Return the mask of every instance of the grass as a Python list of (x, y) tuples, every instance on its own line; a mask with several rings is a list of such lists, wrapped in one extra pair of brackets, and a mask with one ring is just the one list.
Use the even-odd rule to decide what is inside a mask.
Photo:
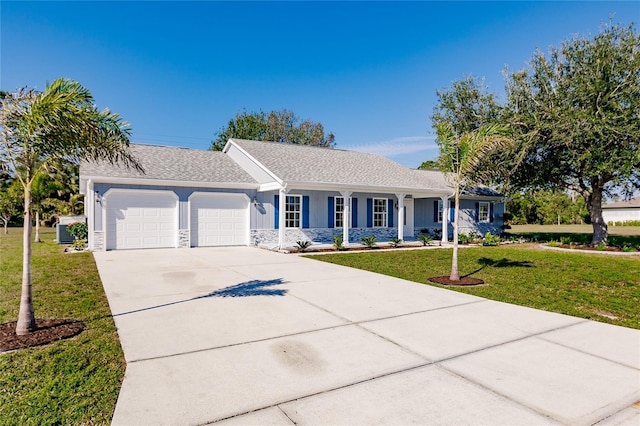
[[(64, 254), (61, 246), (53, 242), (55, 235), (51, 229), (40, 230), (44, 242), (33, 244), (32, 278), (35, 314), (37, 318), (74, 318), (85, 322), (86, 330), (74, 338), (44, 346), (0, 354), (0, 425), (78, 424), (110, 424), (126, 365), (115, 327), (93, 258), (90, 253)], [(10, 228), (8, 235), (0, 234), (0, 324), (17, 320), (20, 297), (22, 257), (22, 229)]]
[[(506, 230), (507, 236), (523, 236), (530, 239), (534, 238), (539, 241), (545, 241), (558, 240), (561, 238), (570, 238), (575, 242), (590, 242), (593, 234), (593, 229), (592, 225), (512, 225), (511, 228)], [(640, 227), (620, 227), (609, 226), (608, 229), (609, 236), (608, 240), (609, 244), (620, 246), (627, 244), (635, 246), (640, 246)]]
[[(462, 275), (468, 274), (485, 281), (487, 285), (475, 287), (446, 287), (452, 290), (471, 294), (490, 299), (599, 321), (632, 328), (640, 329), (640, 255), (628, 256), (610, 256), (598, 254), (585, 254), (544, 250), (533, 244), (494, 246), (461, 249), (459, 267)], [(429, 277), (449, 275), (451, 264), (451, 249), (347, 253), (316, 256), (312, 259), (358, 268), (435, 286), (444, 287), (427, 281)]]

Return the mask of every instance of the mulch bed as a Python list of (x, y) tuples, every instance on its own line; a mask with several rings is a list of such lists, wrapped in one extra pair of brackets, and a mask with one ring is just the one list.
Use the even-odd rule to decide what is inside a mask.
[(55, 341), (69, 338), (77, 335), (83, 331), (85, 327), (84, 322), (72, 319), (36, 319), (36, 323), (37, 329), (28, 335), (23, 336), (19, 336), (15, 334), (16, 321), (12, 322), (0, 324), (0, 352), (3, 352), (20, 349), (47, 344)]
[(484, 281), (480, 279), (469, 277), (461, 277), (460, 280), (452, 280), (447, 276), (438, 276), (429, 278), (429, 281), (435, 283), (443, 285), (452, 286), (474, 286), (483, 285)]

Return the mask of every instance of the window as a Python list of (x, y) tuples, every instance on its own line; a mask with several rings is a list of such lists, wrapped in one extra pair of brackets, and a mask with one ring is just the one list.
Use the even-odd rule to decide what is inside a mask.
[[(342, 228), (344, 224), (343, 220), (344, 216), (344, 208), (345, 206), (344, 201), (344, 197), (335, 197), (334, 212), (334, 223), (335, 228)], [(352, 206), (351, 196), (349, 199), (350, 207)], [(349, 218), (349, 227), (352, 226), (351, 222), (351, 218)]]
[(489, 222), (490, 220), (490, 207), (488, 202), (480, 202), (478, 208), (478, 222)]
[(301, 224), (301, 196), (297, 195), (286, 195), (285, 216), (285, 226), (288, 228), (300, 228)]
[(442, 200), (438, 200), (438, 207), (437, 218), (437, 222), (440, 223), (443, 221), (443, 202)]
[(373, 198), (373, 227), (387, 227), (387, 199)]

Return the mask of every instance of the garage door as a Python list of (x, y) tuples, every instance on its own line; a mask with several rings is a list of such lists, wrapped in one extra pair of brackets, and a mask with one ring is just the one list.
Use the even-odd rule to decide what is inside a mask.
[(249, 223), (248, 216), (249, 199), (245, 194), (218, 194), (194, 193), (190, 198), (191, 246), (215, 246), (244, 245), (248, 244)]
[(177, 197), (173, 192), (167, 191), (112, 190), (105, 195), (106, 207), (106, 242), (107, 249), (130, 249), (176, 247), (177, 233)]

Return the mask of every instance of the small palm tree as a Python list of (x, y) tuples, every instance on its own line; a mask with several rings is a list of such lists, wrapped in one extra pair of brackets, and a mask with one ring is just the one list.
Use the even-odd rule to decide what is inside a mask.
[(506, 147), (512, 144), (511, 139), (506, 136), (506, 128), (495, 125), (486, 125), (472, 131), (457, 134), (449, 124), (440, 124), (436, 126), (437, 140), (440, 150), (439, 165), (454, 188), (455, 205), (453, 238), (454, 238), (451, 274), (449, 279), (453, 281), (460, 280), (458, 265), (458, 236), (460, 195), (465, 187), (486, 181), (495, 170), (483, 164), (487, 157), (497, 149)]
[(23, 258), (22, 292), (16, 334), (25, 335), (36, 329), (32, 298), (31, 279), (31, 229), (32, 193), (34, 183), (52, 162), (63, 160), (77, 162), (82, 159), (92, 161), (103, 160), (113, 163), (119, 163), (143, 171), (141, 166), (128, 150), (130, 131), (129, 125), (116, 114), (107, 110), (99, 111), (95, 108), (93, 97), (87, 88), (72, 80), (61, 78), (47, 85), (43, 93), (24, 88), (1, 99), (0, 114), (0, 162), (14, 173), (23, 188), (24, 205)]

